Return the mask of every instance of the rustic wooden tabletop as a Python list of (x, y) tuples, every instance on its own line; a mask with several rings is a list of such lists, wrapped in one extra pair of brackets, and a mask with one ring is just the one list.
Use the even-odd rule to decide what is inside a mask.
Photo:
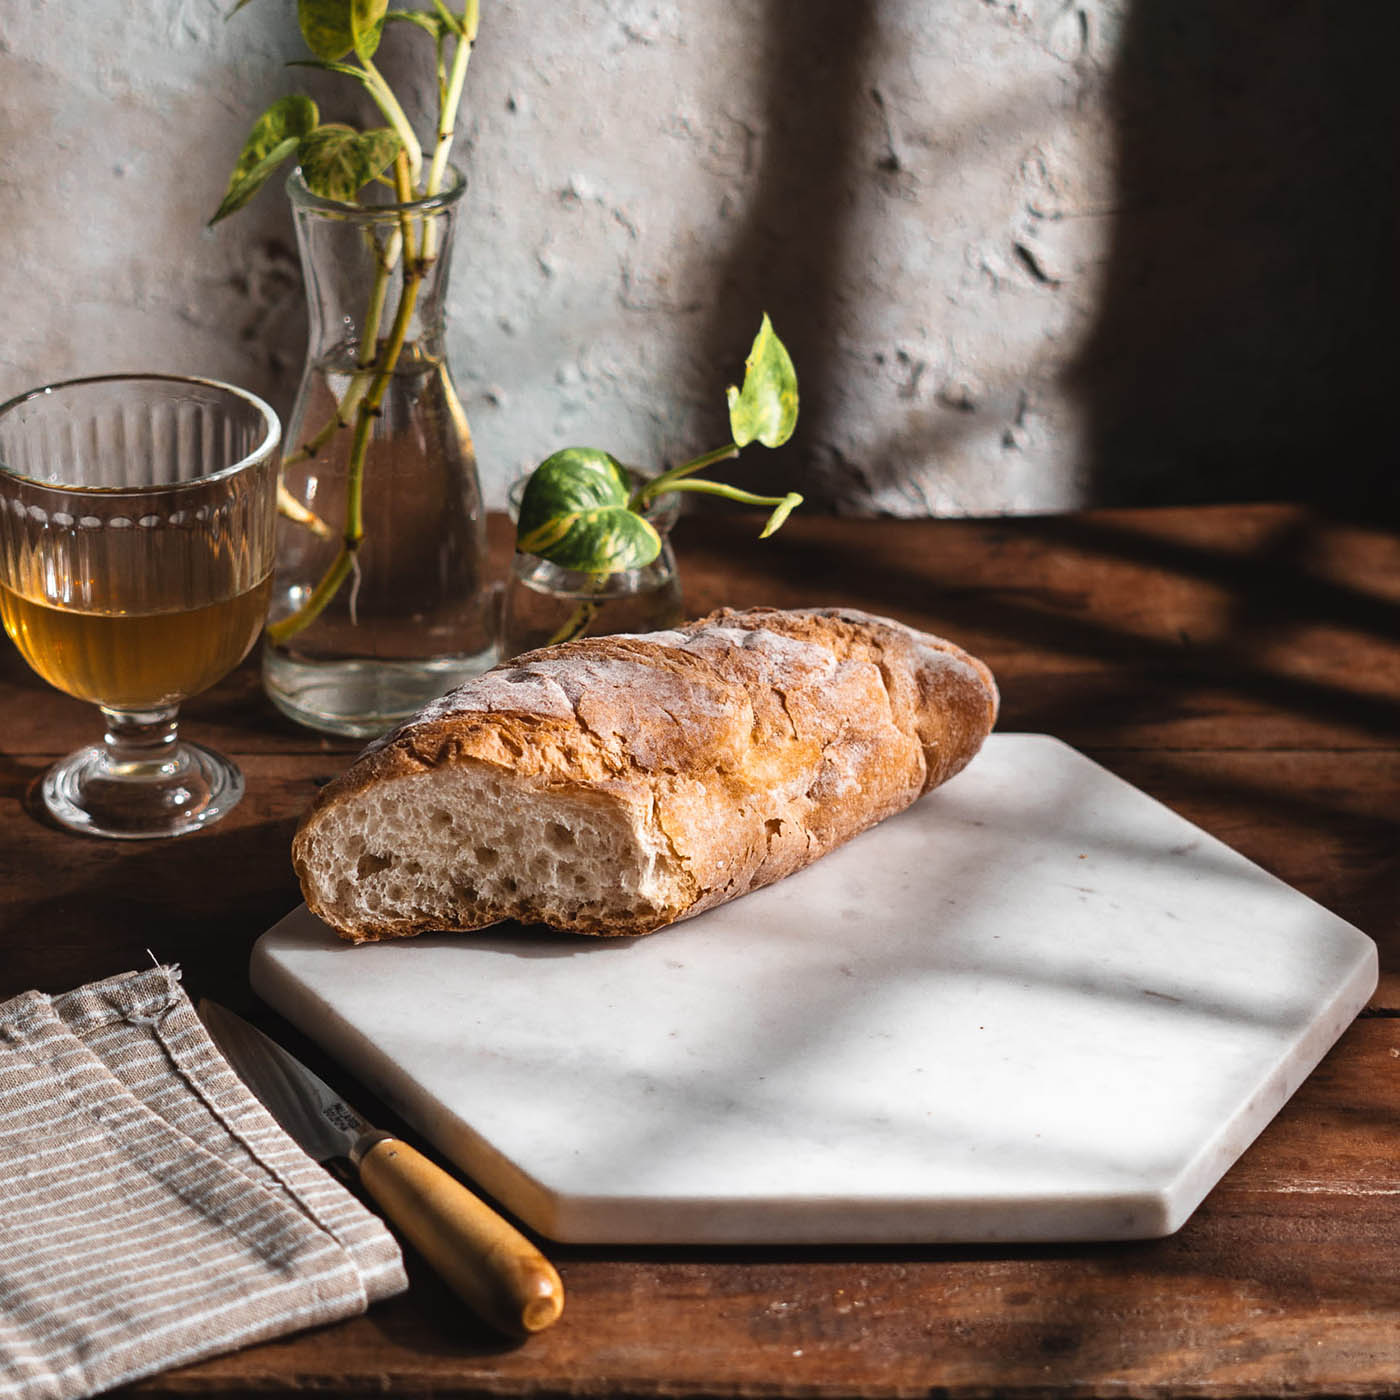
[[(472, 1322), (431, 1274), (411, 1259), (412, 1291), (355, 1320), (156, 1376), (128, 1390), (144, 1395), (330, 1395), (1309, 1396), (1400, 1395), (1400, 680), (1400, 534), (1378, 526), (1336, 522), (1297, 506), (1099, 512), (1030, 519), (910, 522), (798, 518), (760, 546), (749, 518), (713, 515), (683, 521), (675, 537), (691, 613), (727, 604), (850, 604), (953, 637), (992, 665), (1004, 690), (1002, 729), (1056, 734), (1370, 934), (1381, 945), (1382, 981), (1371, 1005), (1177, 1236), (1143, 1243), (992, 1248), (652, 1249), (549, 1247), (569, 1290), (565, 1319), (523, 1346), (503, 1344)], [(36, 817), (31, 790), (48, 761), (95, 736), (95, 711), (48, 690), (7, 646), (0, 660), (0, 995), (65, 988), (162, 959), (181, 963), (187, 989), (242, 1008), (316, 1058), (250, 996), (245, 968), (252, 941), (299, 900), (287, 855), (293, 825), (321, 781), (345, 767), (356, 747), (295, 729), (264, 701), (252, 661), (185, 709), (187, 731), (238, 758), (249, 784), (241, 807), (212, 831), (173, 842), (109, 843), (62, 834)]]

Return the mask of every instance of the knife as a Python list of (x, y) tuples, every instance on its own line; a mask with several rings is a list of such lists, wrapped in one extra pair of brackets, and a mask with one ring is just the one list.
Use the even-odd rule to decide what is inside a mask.
[(213, 1040), (237, 1073), (299, 1145), (319, 1163), (334, 1158), (348, 1159), (374, 1201), (461, 1299), (481, 1317), (506, 1334), (522, 1338), (551, 1326), (563, 1310), (563, 1286), (555, 1269), (530, 1241), (454, 1178), (401, 1139), (377, 1129), (283, 1047), (227, 1008), (202, 998), (197, 1009)]

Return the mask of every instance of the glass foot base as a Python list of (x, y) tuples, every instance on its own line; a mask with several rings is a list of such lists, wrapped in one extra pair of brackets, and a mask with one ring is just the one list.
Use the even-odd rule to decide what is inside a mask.
[(157, 763), (114, 763), (105, 745), (97, 743), (60, 759), (46, 774), (41, 785), (42, 804), (53, 819), (69, 829), (91, 835), (120, 839), (148, 839), (181, 835), (213, 824), (234, 807), (244, 793), (244, 781), (237, 767), (223, 756), (194, 743), (180, 742)]

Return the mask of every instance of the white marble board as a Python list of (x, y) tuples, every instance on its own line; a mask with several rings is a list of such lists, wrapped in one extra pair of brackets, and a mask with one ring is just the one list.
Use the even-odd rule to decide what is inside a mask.
[(261, 938), (252, 960), (254, 988), (355, 1074), (494, 1197), (540, 1233), (561, 1241), (630, 1243), (1030, 1241), (1151, 1237), (1175, 1231), (1304, 1079), (1374, 991), (1378, 962), (1372, 940), (1074, 750), (1044, 735), (995, 735), (962, 776), (791, 879), (641, 940), (599, 940), (515, 927), (354, 947), (338, 940), (302, 907)]

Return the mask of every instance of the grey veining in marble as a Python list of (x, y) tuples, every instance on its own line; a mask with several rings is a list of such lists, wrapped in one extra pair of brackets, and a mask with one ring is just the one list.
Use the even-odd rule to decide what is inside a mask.
[(942, 789), (791, 879), (644, 939), (606, 941), (510, 927), (352, 948), (300, 908), (261, 939), (252, 958), (255, 989), (345, 1064), (490, 1193), (544, 1235), (573, 1242), (909, 1242), (1136, 1238), (1175, 1231), (1342, 1033), (1376, 986), (1376, 949), (1369, 938), (1072, 749), (1042, 735), (994, 735), (968, 770)]

